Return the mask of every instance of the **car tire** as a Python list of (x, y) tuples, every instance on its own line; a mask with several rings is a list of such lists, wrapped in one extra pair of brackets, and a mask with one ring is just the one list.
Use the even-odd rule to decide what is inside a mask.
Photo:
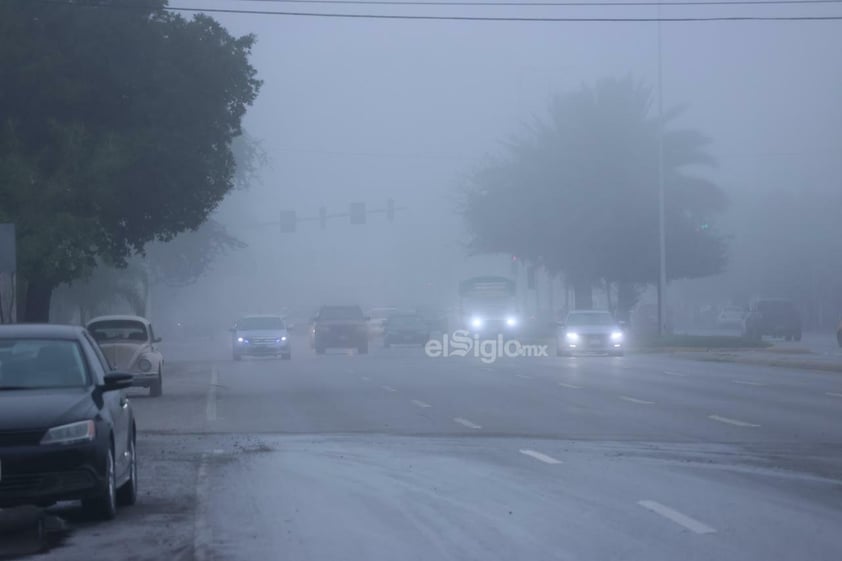
[(129, 479), (118, 489), (116, 498), (117, 502), (120, 506), (126, 506), (135, 505), (137, 498), (137, 468), (136, 445), (136, 434), (133, 429), (129, 444), (130, 470)]
[(82, 507), (88, 514), (97, 519), (102, 520), (111, 520), (115, 518), (117, 509), (116, 486), (116, 477), (114, 459), (114, 450), (113, 445), (109, 447), (106, 458), (106, 475), (105, 480), (95, 496), (82, 500)]
[(157, 380), (151, 384), (150, 389), (149, 395), (152, 397), (160, 397), (162, 394), (162, 388), (163, 382), (161, 369), (159, 367), (158, 373)]

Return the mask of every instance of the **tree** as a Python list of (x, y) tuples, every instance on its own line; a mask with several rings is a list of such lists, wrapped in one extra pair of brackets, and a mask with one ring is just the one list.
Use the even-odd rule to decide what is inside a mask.
[(78, 3), (59, 4), (10, 0), (0, 3), (0, 152), (0, 219), (17, 223), (23, 318), (27, 321), (48, 321), (51, 293), (56, 286), (86, 276), (100, 261), (120, 267), (152, 241), (169, 241), (182, 232), (198, 229), (235, 184), (235, 161), (231, 142), (241, 134), (240, 121), (261, 85), (248, 61), (254, 37), (232, 37), (213, 19), (200, 15), (190, 20), (164, 10), (166, 0), (104, 0), (95, 6)]
[[(633, 79), (609, 79), (554, 98), (547, 121), (535, 119), (524, 133), (509, 140), (505, 157), (485, 165), (474, 174), (465, 194), (463, 213), (472, 236), (471, 251), (513, 253), (534, 262), (541, 258), (551, 275), (563, 271), (574, 287), (577, 308), (591, 308), (592, 285), (601, 280), (622, 285), (621, 308), (636, 292), (633, 286), (653, 282), (658, 278), (658, 118), (652, 114), (652, 90)], [(712, 226), (713, 217), (726, 206), (725, 196), (715, 184), (688, 171), (694, 166), (714, 164), (706, 150), (710, 140), (697, 131), (664, 127), (665, 183), (667, 188), (668, 276), (672, 279), (703, 276), (719, 272), (725, 264), (725, 242)], [(673, 122), (683, 111), (679, 108), (666, 115), (666, 124)]]

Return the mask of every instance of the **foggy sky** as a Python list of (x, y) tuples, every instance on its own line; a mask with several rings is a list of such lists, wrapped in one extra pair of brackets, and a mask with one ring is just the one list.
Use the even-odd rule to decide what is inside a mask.
[[(453, 291), (460, 276), (501, 265), (489, 258), (474, 266), (464, 260), (465, 234), (455, 208), (456, 193), (464, 177), (488, 155), (501, 153), (502, 141), (535, 115), (544, 115), (551, 95), (606, 77), (630, 74), (655, 85), (657, 73), (656, 23), (508, 23), (369, 21), (213, 14), (233, 34), (255, 33), (258, 38), (252, 61), (265, 85), (243, 124), (251, 135), (261, 140), (271, 162), (261, 173), (262, 184), (226, 200), (218, 214), (250, 248), (223, 260), (192, 294), (218, 296), (226, 279), (236, 279), (245, 288), (234, 305), (252, 312), (271, 293), (273, 304), (354, 301), (367, 306), (422, 303)], [(842, 111), (838, 55), (842, 50), (842, 22), (732, 22), (724, 23), (666, 23), (663, 27), (663, 89), (665, 106), (690, 105), (681, 123), (711, 135), (719, 167), (710, 173), (729, 193), (762, 191), (770, 185), (809, 183), (840, 190), (842, 142)], [(246, 227), (254, 222), (277, 220), (280, 209), (295, 209), (300, 215), (315, 216), (321, 204), (331, 212), (345, 212), (351, 201), (365, 201), (371, 207), (383, 207), (388, 196), (407, 208), (391, 225), (377, 215), (363, 228), (334, 219), (323, 232), (316, 222), (301, 224), (296, 234), (280, 234), (276, 227)], [(664, 8), (664, 15), (815, 14), (832, 13), (834, 8), (721, 8)], [(595, 15), (654, 16), (654, 9), (547, 10), (490, 8), (473, 12), (497, 15)], [(231, 7), (264, 9), (352, 11), (344, 6), (317, 7), (269, 3), (199, 0), (171, 2), (175, 6)], [(468, 13), (471, 9), (406, 8), (405, 13)], [(361, 7), (357, 11), (382, 12), (387, 8)]]

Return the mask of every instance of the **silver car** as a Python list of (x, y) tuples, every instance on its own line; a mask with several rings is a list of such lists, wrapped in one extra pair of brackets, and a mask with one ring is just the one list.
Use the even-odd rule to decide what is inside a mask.
[(231, 330), (233, 335), (232, 348), (233, 360), (239, 360), (244, 356), (278, 356), (287, 360), (291, 359), (291, 346), (286, 323), (282, 317), (270, 315), (253, 315), (239, 319)]
[(615, 320), (610, 312), (606, 311), (574, 311), (569, 313), (565, 321), (560, 324), (557, 334), (557, 355), (562, 356), (569, 356), (582, 353), (606, 353), (617, 356), (623, 356), (625, 347), (625, 334), (620, 323)]

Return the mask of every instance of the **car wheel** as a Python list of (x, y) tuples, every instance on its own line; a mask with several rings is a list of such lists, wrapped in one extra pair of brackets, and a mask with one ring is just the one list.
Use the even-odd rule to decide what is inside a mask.
[(106, 461), (106, 476), (101, 488), (95, 496), (86, 499), (82, 501), (83, 509), (95, 518), (103, 520), (112, 520), (116, 515), (117, 504), (116, 501), (116, 481), (114, 461), (114, 450), (112, 445), (107, 452)]
[(157, 379), (150, 387), (150, 397), (160, 397), (162, 394), (162, 387), (163, 383), (162, 376), (162, 372), (160, 368), (159, 369)]
[(122, 506), (127, 506), (135, 504), (137, 499), (137, 463), (135, 442), (136, 438), (133, 430), (128, 449), (130, 465), (129, 471), (130, 473), (129, 478), (117, 491), (117, 503)]

